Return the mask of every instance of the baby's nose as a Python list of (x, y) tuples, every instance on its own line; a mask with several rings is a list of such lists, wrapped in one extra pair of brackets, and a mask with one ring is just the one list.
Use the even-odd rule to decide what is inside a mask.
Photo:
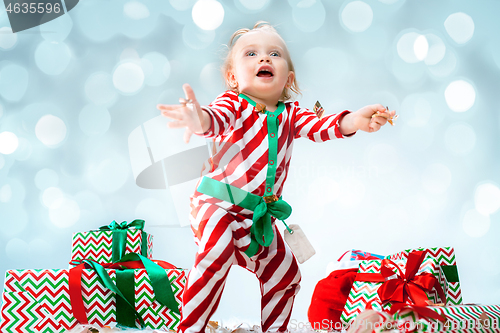
[(263, 56), (260, 60), (261, 64), (263, 62), (270, 62), (270, 57), (266, 55), (267, 56)]

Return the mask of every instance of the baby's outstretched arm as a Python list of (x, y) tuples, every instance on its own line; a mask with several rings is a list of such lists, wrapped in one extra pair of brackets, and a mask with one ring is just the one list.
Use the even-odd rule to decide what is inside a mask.
[(167, 126), (171, 128), (179, 128), (186, 127), (186, 130), (184, 134), (184, 140), (187, 144), (190, 138), (193, 133), (201, 134), (206, 132), (211, 127), (211, 119), (207, 112), (203, 111), (199, 103), (196, 99), (194, 92), (189, 84), (184, 84), (183, 88), (186, 97), (186, 101), (180, 100), (181, 104), (175, 105), (168, 105), (160, 104), (156, 106), (161, 112), (163, 116), (176, 120), (167, 124)]
[[(339, 125), (340, 132), (344, 135), (348, 135), (360, 130), (368, 132), (377, 132), (381, 127), (387, 123), (388, 118), (394, 117), (397, 111), (389, 111), (380, 104), (375, 104), (366, 106), (352, 113), (346, 115), (340, 120)], [(372, 116), (378, 112), (379, 116), (374, 117)]]

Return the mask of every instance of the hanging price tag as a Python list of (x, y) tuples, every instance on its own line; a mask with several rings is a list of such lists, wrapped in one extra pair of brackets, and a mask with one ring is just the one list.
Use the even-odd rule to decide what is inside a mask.
[(312, 245), (307, 238), (302, 230), (299, 225), (294, 224), (290, 224), (284, 232), (284, 238), (286, 242), (290, 248), (300, 264), (304, 263), (316, 253)]

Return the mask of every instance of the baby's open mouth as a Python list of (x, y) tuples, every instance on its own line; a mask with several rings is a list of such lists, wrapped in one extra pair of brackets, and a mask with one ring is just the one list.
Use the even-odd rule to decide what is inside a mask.
[(272, 77), (273, 75), (273, 73), (267, 70), (260, 70), (257, 74), (258, 77)]

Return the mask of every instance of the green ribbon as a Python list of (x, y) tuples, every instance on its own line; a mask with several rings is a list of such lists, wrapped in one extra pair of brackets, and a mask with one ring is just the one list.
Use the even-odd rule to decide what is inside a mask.
[(149, 259), (143, 256), (136, 253), (129, 253), (120, 260), (120, 262), (123, 262), (141, 260), (141, 261), (145, 268), (149, 277), (155, 296), (156, 300), (160, 303), (164, 305), (174, 312), (180, 315), (179, 305), (176, 300), (167, 274), (163, 268)]
[(243, 190), (237, 187), (223, 183), (208, 177), (204, 177), (198, 187), (198, 191), (221, 200), (227, 201), (246, 209), (250, 210), (254, 212), (252, 219), (253, 222), (250, 230), (251, 234), (251, 242), (249, 248), (244, 252), (250, 257), (258, 253), (259, 244), (263, 246), (269, 246), (274, 238), (274, 232), (272, 226), (271, 215), (280, 220), (284, 220), (290, 216), (292, 209), (288, 203), (280, 198), (276, 202), (266, 203), (262, 197)]
[[(104, 231), (112, 231), (112, 262), (118, 262), (125, 255), (127, 240), (127, 233), (128, 229), (133, 228), (143, 230), (145, 222), (146, 221), (137, 219), (129, 223), (125, 221), (118, 223), (114, 221), (108, 225), (100, 227), (99, 230)], [(141, 254), (144, 256), (147, 256), (147, 234), (143, 231), (142, 232)]]
[[(119, 270), (115, 270), (117, 278), (117, 283), (122, 287), (120, 288), (114, 284), (105, 268), (96, 262), (88, 260), (82, 260), (87, 264), (95, 271), (101, 283), (107, 288), (116, 294), (116, 316), (118, 324), (130, 327), (136, 327), (135, 320), (137, 318), (141, 324), (141, 328), (145, 328), (145, 324), (140, 314), (135, 309), (135, 289), (131, 297), (129, 290), (126, 297), (122, 292), (121, 288), (127, 289), (128, 287), (124, 288), (124, 284), (130, 284), (130, 274), (123, 274), (125, 271), (120, 272)], [(133, 289), (135, 284), (133, 276), (134, 270), (128, 270), (132, 272), (132, 278), (131, 285)]]
[(448, 283), (453, 283), (459, 282), (459, 277), (457, 267), (456, 265), (445, 265), (441, 266), (441, 269), (444, 274)]
[[(130, 327), (136, 327), (135, 320), (138, 319), (143, 329), (144, 327), (144, 322), (141, 316), (135, 309), (135, 282), (134, 269), (125, 269), (123, 270), (115, 269), (116, 279), (116, 286), (113, 282), (105, 268), (96, 262), (88, 260), (82, 260), (87, 264), (97, 273), (99, 279), (104, 286), (112, 291), (117, 295), (116, 300), (116, 320), (119, 325)], [(140, 260), (146, 270), (151, 283), (156, 300), (174, 312), (180, 315), (179, 305), (176, 300), (167, 274), (164, 268), (145, 257), (136, 253), (128, 253), (117, 263), (122, 262), (136, 261)]]

